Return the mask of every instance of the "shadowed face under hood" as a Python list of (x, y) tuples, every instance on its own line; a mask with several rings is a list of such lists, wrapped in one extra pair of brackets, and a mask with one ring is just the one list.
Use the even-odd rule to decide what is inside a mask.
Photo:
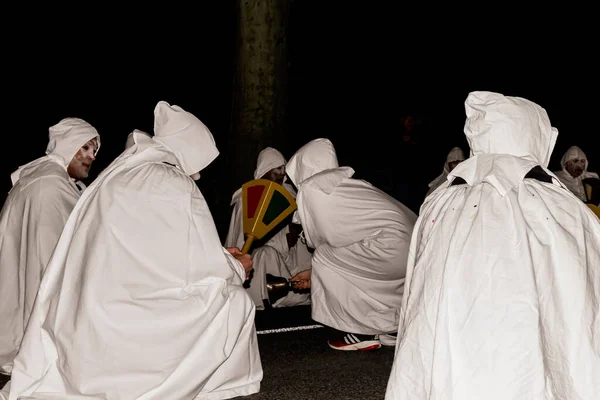
[(254, 172), (254, 178), (259, 179), (273, 169), (284, 167), (286, 163), (286, 161), (282, 154), (277, 150), (271, 147), (267, 147), (260, 152), (257, 159), (257, 166)]

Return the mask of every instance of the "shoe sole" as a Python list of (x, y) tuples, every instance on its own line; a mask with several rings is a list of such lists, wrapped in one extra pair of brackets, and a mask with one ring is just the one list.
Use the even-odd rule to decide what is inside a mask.
[(382, 340), (380, 339), (381, 344), (384, 346), (389, 346), (389, 347), (397, 345), (396, 344), (396, 340)]
[(395, 346), (397, 341), (397, 336), (395, 336), (388, 334), (382, 334), (378, 336), (378, 338), (379, 342), (384, 346)]
[(335, 350), (346, 351), (362, 351), (373, 350), (378, 349), (382, 347), (381, 343), (377, 342), (369, 341), (367, 342), (362, 342), (358, 344), (346, 345), (348, 346), (340, 347), (335, 347), (328, 343), (329, 347)]

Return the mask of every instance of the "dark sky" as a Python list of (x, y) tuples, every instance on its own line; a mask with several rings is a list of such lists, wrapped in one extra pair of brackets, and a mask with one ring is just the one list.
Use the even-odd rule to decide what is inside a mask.
[[(286, 156), (313, 137), (329, 137), (336, 145), (341, 164), (353, 166), (359, 174), (385, 186), (385, 180), (376, 178), (382, 168), (389, 170), (402, 163), (394, 159), (403, 114), (414, 115), (422, 120), (420, 144), (410, 151), (411, 171), (395, 171), (393, 175), (420, 174), (424, 185), (440, 173), (447, 152), (456, 144), (468, 150), (462, 131), (465, 117), (463, 102), (470, 90), (489, 90), (530, 99), (544, 107), (560, 133), (551, 166), (556, 169), (560, 158), (568, 146), (578, 144), (588, 155), (591, 170), (600, 170), (600, 155), (592, 142), (597, 134), (598, 94), (598, 61), (593, 60), (598, 48), (592, 29), (582, 18), (557, 22), (537, 16), (535, 25), (526, 17), (494, 20), (472, 19), (459, 20), (418, 14), (422, 22), (400, 7), (360, 2), (356, 4), (310, 0), (296, 0), (292, 7), (289, 32), (290, 66), (290, 134)], [(73, 11), (48, 15), (38, 9), (40, 19), (30, 18), (24, 12), (15, 14), (16, 24), (5, 36), (2, 91), (5, 121), (3, 133), (14, 144), (6, 145), (0, 171), (4, 193), (10, 186), (9, 175), (17, 166), (44, 154), (49, 126), (68, 116), (82, 117), (97, 127), (102, 136), (102, 148), (92, 172), (93, 177), (122, 151), (127, 134), (135, 128), (152, 131), (154, 105), (162, 99), (195, 113), (211, 129), (219, 146), (224, 153), (229, 126), (236, 17), (233, 0), (203, 1), (187, 8), (153, 9), (153, 18), (136, 18), (122, 10)], [(203, 175), (209, 180), (221, 179), (218, 162)]]

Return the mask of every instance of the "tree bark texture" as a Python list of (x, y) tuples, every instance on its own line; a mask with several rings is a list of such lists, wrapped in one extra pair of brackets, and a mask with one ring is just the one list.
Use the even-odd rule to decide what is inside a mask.
[(287, 145), (287, 108), (288, 58), (286, 33), (290, 0), (238, 0), (238, 36), (236, 46), (232, 112), (228, 164), (232, 170), (230, 175), (232, 179), (231, 190), (235, 190), (245, 182), (252, 179), (258, 153), (267, 146), (273, 147), (285, 154)]

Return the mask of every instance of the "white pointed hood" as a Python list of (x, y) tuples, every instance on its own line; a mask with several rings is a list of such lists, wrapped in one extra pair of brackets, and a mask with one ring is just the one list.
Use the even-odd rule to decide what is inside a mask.
[[(49, 141), (46, 151), (46, 156), (54, 159), (66, 168), (77, 153), (79, 149), (89, 141), (95, 138), (97, 139), (97, 148), (95, 154), (97, 154), (100, 147), (100, 135), (92, 125), (80, 118), (65, 118), (55, 125), (49, 128)], [(41, 163), (45, 157), (42, 157), (20, 167), (11, 174), (11, 179), (14, 186), (18, 182), (22, 174), (27, 174), (27, 170), (35, 167)]]
[(162, 143), (174, 153), (178, 160), (181, 168), (187, 175), (192, 175), (201, 171), (213, 161), (219, 154), (213, 136), (207, 127), (196, 117), (192, 114), (175, 105), (172, 106), (164, 101), (160, 101), (155, 108), (154, 136), (154, 140)]
[(318, 173), (328, 169), (338, 168), (339, 166), (335, 148), (329, 139), (319, 138), (311, 141), (299, 149), (292, 157), (286, 165), (286, 172), (296, 187), (299, 188), (303, 181)]
[(471, 92), (465, 102), (467, 118), (464, 129), (471, 148), (471, 157), (458, 165), (448, 176), (452, 177), (461, 177), (472, 186), (487, 181), (503, 196), (510, 190), (520, 184), (526, 175), (534, 167), (540, 164), (548, 173), (547, 166), (559, 132), (551, 126), (547, 113), (543, 108), (532, 102), (523, 98), (506, 96), (491, 92)]
[(465, 106), (467, 118), (464, 129), (465, 133), (470, 145), (472, 155), (487, 154), (506, 154), (537, 162), (546, 169), (558, 135), (557, 129), (552, 127), (546, 111), (538, 105), (524, 98), (504, 96), (498, 93), (482, 91), (476, 91), (469, 94), (465, 102)]
[(77, 118), (65, 118), (56, 125), (49, 128), (49, 142), (46, 151), (46, 155), (53, 154), (58, 155), (62, 157), (65, 163), (65, 168), (69, 164), (80, 148), (90, 140), (97, 138), (98, 146), (96, 151), (96, 155), (100, 147), (100, 138), (99, 134), (95, 128), (84, 120)]
[(271, 147), (267, 147), (260, 152), (257, 159), (257, 165), (256, 169), (254, 173), (254, 178), (259, 179), (271, 170), (280, 167), (285, 166), (286, 160), (281, 152)]

